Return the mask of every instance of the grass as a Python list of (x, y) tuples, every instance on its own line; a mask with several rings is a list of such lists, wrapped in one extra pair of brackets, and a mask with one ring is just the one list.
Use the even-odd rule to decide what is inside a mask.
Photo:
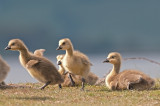
[(160, 106), (160, 81), (158, 80), (157, 80), (155, 85), (152, 90), (136, 91), (134, 90), (130, 91), (126, 90), (122, 91), (112, 91), (108, 89), (104, 86), (92, 86), (86, 85), (86, 87), (85, 91), (80, 91), (80, 87), (65, 87), (61, 90), (58, 89), (58, 87), (50, 86), (47, 87), (43, 90), (37, 89), (43, 85), (40, 83), (34, 83), (18, 84), (21, 85), (28, 86), (24, 88), (12, 88), (0, 89), (0, 105), (7, 106), (29, 106), (27, 105), (34, 106), (47, 106), (54, 105), (58, 106), (60, 105), (73, 106), (82, 105), (86, 106), (91, 105), (95, 106), (95, 105), (116, 106), (138, 106), (136, 105), (143, 106)]

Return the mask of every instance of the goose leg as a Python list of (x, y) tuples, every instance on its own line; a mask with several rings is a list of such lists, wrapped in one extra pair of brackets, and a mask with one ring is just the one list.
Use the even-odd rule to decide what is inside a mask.
[(52, 82), (50, 81), (49, 81), (43, 85), (40, 89), (42, 90)]
[(68, 76), (71, 82), (71, 85), (74, 86), (75, 86), (75, 82), (74, 82), (72, 77), (70, 73), (69, 72), (69, 76)]
[(128, 82), (127, 90), (128, 89), (129, 90), (133, 90), (133, 88), (132, 83)]
[(82, 86), (81, 90), (84, 91), (84, 90), (85, 84), (84, 86), (85, 82), (85, 80), (86, 79), (82, 78)]
[(62, 88), (61, 84), (57, 85), (59, 86), (59, 89), (63, 89)]
[(4, 81), (3, 80), (0, 84), (0, 86), (6, 85)]

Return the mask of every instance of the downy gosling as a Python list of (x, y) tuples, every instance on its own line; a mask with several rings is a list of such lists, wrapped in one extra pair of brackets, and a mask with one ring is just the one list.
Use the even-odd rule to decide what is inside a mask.
[(4, 61), (4, 60), (0, 55), (0, 85), (5, 85), (5, 82), (4, 81), (7, 76), (9, 71), (10, 71), (10, 68), (6, 61)]
[[(63, 66), (65, 70), (69, 72), (69, 73), (73, 73), (73, 74), (82, 76), (82, 86), (81, 90), (84, 90), (84, 86), (85, 80), (88, 75), (89, 71), (90, 73), (90, 68), (91, 64), (87, 56), (84, 54), (78, 51), (74, 51), (74, 50), (71, 40), (67, 38), (63, 39), (62, 38), (59, 42), (59, 45), (57, 49), (58, 50), (65, 50), (66, 52), (65, 56), (64, 57), (62, 63), (63, 61)], [(72, 74), (69, 74), (69, 77), (71, 81), (73, 86), (75, 85), (75, 83), (72, 78), (71, 75)]]
[(61, 87), (61, 83), (63, 83), (63, 79), (56, 68), (51, 61), (50, 61), (44, 57), (40, 56), (37, 56), (30, 52), (29, 51), (25, 44), (19, 39), (13, 39), (9, 41), (8, 46), (4, 49), (9, 50), (18, 51), (20, 52), (19, 59), (21, 64), (29, 73), (32, 77), (36, 79), (40, 82), (45, 83), (41, 88), (41, 90), (45, 88), (46, 86), (51, 85), (58, 84), (60, 89)]
[[(68, 86), (66, 87), (71, 86), (72, 86), (71, 83), (71, 82), (68, 77), (68, 75), (69, 73), (65, 71), (65, 68), (64, 70), (62, 60), (64, 56), (63, 54), (61, 55), (59, 55), (55, 58), (57, 58), (57, 63), (59, 67), (59, 70), (58, 70), (63, 77), (64, 79), (64, 83), (63, 81), (62, 86)], [(98, 79), (98, 76), (91, 72), (89, 72), (88, 76), (86, 78), (86, 83), (90, 85), (94, 85)], [(79, 75), (77, 75), (71, 74), (74, 81), (75, 81), (75, 85), (80, 85), (81, 84), (81, 80), (83, 78)]]
[(120, 71), (121, 63), (121, 59), (122, 59), (120, 54), (116, 52), (113, 52), (109, 53), (109, 54), (107, 58), (104, 62), (110, 63), (113, 64), (113, 68), (110, 73), (106, 76), (105, 82), (107, 87), (112, 90), (124, 90), (126, 89), (131, 90), (133, 89), (138, 90), (142, 90), (149, 89), (154, 85), (155, 81), (151, 78), (145, 74), (139, 71), (135, 70), (125, 70), (121, 72)]

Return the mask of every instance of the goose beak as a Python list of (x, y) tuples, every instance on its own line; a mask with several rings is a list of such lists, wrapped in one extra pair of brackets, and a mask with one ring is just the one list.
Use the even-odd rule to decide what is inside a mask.
[(109, 60), (107, 58), (104, 62), (103, 60), (103, 63), (109, 63)]
[(60, 46), (55, 50), (61, 50), (63, 48)]
[(8, 46), (4, 49), (7, 50), (11, 49), (12, 48)]
[(57, 64), (60, 65), (62, 64), (61, 61), (57, 61)]

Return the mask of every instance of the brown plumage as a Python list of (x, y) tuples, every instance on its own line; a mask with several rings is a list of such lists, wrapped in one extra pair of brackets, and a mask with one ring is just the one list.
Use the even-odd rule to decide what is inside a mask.
[(40, 56), (37, 56), (30, 52), (29, 51), (25, 44), (19, 39), (13, 39), (11, 40), (10, 40), (7, 47), (6, 46), (6, 50), (15, 50), (20, 52), (19, 58), (21, 65), (25, 68), (26, 68), (30, 75), (39, 81), (43, 83), (45, 83), (45, 85), (40, 89), (44, 89), (47, 85), (52, 84), (59, 84), (60, 89), (61, 87), (61, 85), (60, 85), (63, 81), (63, 79), (59, 73), (58, 72), (56, 68), (51, 61), (50, 61), (44, 57)]
[(10, 71), (10, 69), (9, 65), (5, 62), (1, 56), (0, 57), (0, 83), (6, 83), (4, 81), (7, 76), (9, 71)]
[(111, 54), (110, 52), (107, 58), (104, 62), (107, 62), (113, 64), (113, 68), (112, 70), (107, 76), (105, 80), (106, 85), (109, 89), (116, 90), (129, 89), (133, 89), (140, 90), (149, 89), (154, 85), (155, 81), (151, 78), (145, 74), (139, 71), (135, 70), (124, 70), (124, 71), (119, 73), (121, 64), (121, 56), (120, 54), (116, 52), (112, 52)]
[[(62, 86), (72, 86), (70, 79), (68, 78), (69, 74), (68, 71), (67, 73), (63, 67), (62, 58), (63, 60), (64, 55), (62, 54), (63, 55), (59, 55), (55, 58), (57, 58), (57, 63), (59, 66), (59, 70), (58, 70), (61, 75), (62, 75), (64, 79), (64, 83), (63, 81)], [(88, 76), (86, 78), (86, 83), (88, 83), (90, 85), (94, 85), (98, 79), (98, 76), (91, 72), (89, 72)], [(75, 85), (80, 85), (81, 83), (82, 76), (78, 75), (71, 74), (74, 81), (75, 81)]]
[[(86, 79), (86, 83), (90, 85), (94, 85), (98, 79), (98, 77), (96, 75), (91, 72), (90, 72), (87, 77)], [(64, 83), (63, 81), (62, 86), (67, 87), (73, 86), (72, 85), (72, 84), (69, 78), (68, 77), (69, 73), (67, 72), (63, 75), (62, 76), (64, 79)], [(74, 81), (75, 81), (75, 85), (77, 86), (81, 85), (81, 84), (82, 80), (81, 82), (82, 76), (78, 75), (71, 74)]]
[(90, 71), (90, 68), (91, 64), (88, 58), (85, 54), (84, 54), (80, 52), (76, 51), (75, 52), (73, 46), (70, 40), (71, 39), (66, 38), (65, 39), (61, 39), (59, 42), (59, 48), (58, 46), (57, 50), (65, 50), (66, 52), (66, 53), (63, 59), (63, 65), (64, 69), (70, 73), (74, 73), (73, 74), (82, 76), (82, 90), (84, 90), (84, 85), (85, 79)]

